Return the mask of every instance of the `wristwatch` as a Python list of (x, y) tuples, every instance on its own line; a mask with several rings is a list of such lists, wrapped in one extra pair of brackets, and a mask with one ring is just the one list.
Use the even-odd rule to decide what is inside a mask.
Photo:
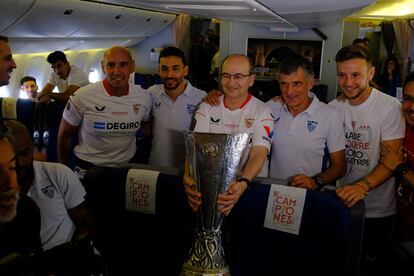
[(401, 163), (398, 165), (397, 166), (395, 170), (395, 174), (398, 175), (403, 175), (407, 173), (410, 169), (409, 165), (406, 163)]
[(317, 175), (316, 175), (312, 177), (314, 180), (316, 184), (317, 185), (316, 190), (320, 190), (325, 184), (324, 180), (323, 180), (319, 174)]

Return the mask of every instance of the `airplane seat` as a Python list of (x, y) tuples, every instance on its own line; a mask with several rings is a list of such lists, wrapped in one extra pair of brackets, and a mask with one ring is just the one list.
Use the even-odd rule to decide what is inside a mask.
[(142, 74), (135, 72), (134, 77), (134, 83), (135, 85), (139, 85), (144, 88), (145, 87), (143, 87), (145, 83), (144, 82), (144, 76)]
[[(190, 245), (189, 234), (192, 215), (185, 196), (181, 176), (161, 172), (156, 179), (155, 194), (150, 192), (152, 188), (146, 189), (146, 180), (139, 180), (142, 174), (156, 171), (147, 169), (138, 171), (134, 168), (122, 167), (118, 168), (96, 167), (89, 170), (85, 176), (83, 183), (87, 192), (87, 199), (91, 206), (96, 218), (97, 227), (96, 244), (107, 264), (110, 275), (128, 275), (133, 271), (138, 275), (178, 275)], [(133, 202), (138, 205), (155, 207), (155, 212), (147, 213), (127, 207), (132, 195), (136, 195)], [(127, 182), (129, 173), (137, 173), (139, 177), (129, 186)], [(155, 204), (151, 201), (147, 206), (145, 201), (148, 195), (155, 195)], [(135, 187), (134, 191), (130, 190)]]
[(321, 102), (328, 103), (327, 95), (328, 91), (328, 86), (325, 84), (317, 84), (319, 85), (314, 85), (311, 90), (318, 98)]
[[(60, 125), (63, 113), (66, 103), (61, 101), (52, 101), (47, 104), (47, 110), (45, 114), (44, 125), (45, 133), (47, 130), (48, 136), (48, 143), (43, 143), (46, 148), (47, 156), (47, 162), (57, 162), (57, 138)], [(78, 144), (78, 135), (76, 131), (72, 138), (72, 149), (69, 161), (70, 164), (69, 167), (73, 168), (75, 157), (73, 150), (74, 146)]]
[(365, 207), (361, 200), (349, 210), (331, 191), (316, 191), (308, 190), (306, 194), (302, 218), (298, 235), (263, 227), (271, 185), (256, 183), (242, 196), (232, 212), (230, 219), (231, 238), (230, 243), (230, 262), (231, 274), (236, 276), (245, 275), (312, 275), (325, 276), (345, 275), (350, 276), (359, 274), (359, 264)]
[(31, 134), (33, 134), (36, 127), (39, 123), (40, 119), (39, 116), (37, 116), (42, 107), (42, 104), (32, 100), (28, 99), (22, 99), (10, 97), (0, 98), (0, 111), (1, 109), (0, 118), (3, 119), (12, 119), (17, 120), (25, 125), (28, 129)]

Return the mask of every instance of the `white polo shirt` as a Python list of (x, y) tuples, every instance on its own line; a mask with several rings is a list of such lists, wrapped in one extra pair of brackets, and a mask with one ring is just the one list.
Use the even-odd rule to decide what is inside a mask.
[(74, 126), (79, 126), (79, 143), (74, 149), (75, 155), (79, 158), (95, 165), (103, 165), (108, 166), (125, 164), (134, 156), (136, 149), (136, 144), (135, 135), (141, 124), (141, 121), (149, 121), (152, 102), (149, 92), (136, 85), (130, 85), (128, 94), (120, 97), (111, 96), (104, 87), (104, 81), (102, 81), (78, 89), (70, 98), (63, 114), (63, 118), (70, 124)]
[(88, 77), (84, 71), (79, 68), (75, 66), (71, 65), (71, 69), (69, 74), (66, 80), (61, 79), (59, 75), (54, 72), (51, 73), (47, 82), (48, 83), (58, 87), (59, 93), (64, 93), (69, 86), (71, 85), (75, 85), (81, 87), (85, 86), (85, 85), (89, 84), (89, 80)]
[(185, 147), (183, 130), (189, 130), (194, 111), (198, 105), (207, 94), (206, 92), (194, 87), (187, 81), (185, 90), (174, 102), (166, 93), (163, 84), (151, 86), (148, 90), (152, 97), (153, 102), (151, 112), (154, 119), (152, 130), (153, 134), (151, 153), (149, 160), (149, 164), (158, 166), (177, 167), (183, 167), (185, 160)]
[(69, 215), (67, 210), (76, 207), (83, 202), (86, 194), (85, 190), (76, 174), (67, 167), (59, 163), (39, 162), (34, 160), (33, 164), (34, 168), (34, 179), (33, 184), (28, 191), (27, 195), (34, 199), (39, 207), (41, 215), (41, 232), (40, 232), (43, 250), (49, 249), (53, 247), (70, 241), (75, 231), (76, 227)]
[(344, 150), (345, 146), (345, 139), (342, 118), (337, 110), (320, 101), (313, 93), (308, 93), (312, 100), (310, 106), (303, 112), (293, 117), (286, 105), (272, 100), (268, 102), (275, 117), (275, 136), (272, 143), (269, 177), (273, 178), (286, 179), (298, 174), (304, 174), (310, 176), (314, 176), (327, 168), (328, 153)]
[[(226, 107), (223, 101), (224, 96), (219, 97), (220, 103), (218, 106), (211, 106), (205, 102), (201, 104), (195, 115), (196, 123), (194, 131), (200, 132), (221, 133), (252, 133), (252, 141), (248, 146), (242, 159), (242, 168), (248, 160), (248, 156), (252, 146), (264, 146), (270, 153), (270, 148), (273, 136), (274, 118), (269, 106), (258, 99), (249, 94), (249, 96), (244, 104), (238, 110), (231, 110)], [(268, 164), (266, 161), (258, 176), (263, 177), (267, 177), (268, 173)]]
[[(358, 106), (351, 106), (347, 100), (343, 102), (334, 100), (328, 104), (340, 110), (345, 122), (346, 148), (345, 152), (347, 163), (347, 174), (339, 181), (339, 185), (351, 184), (370, 173), (378, 164), (380, 160), (381, 141), (404, 138), (405, 134), (405, 126), (401, 106), (397, 99), (375, 89), (373, 89), (367, 100)], [(391, 177), (378, 187), (370, 191), (364, 199), (366, 209), (365, 216), (369, 218), (378, 218), (392, 215), (396, 213), (395, 181), (395, 177)]]

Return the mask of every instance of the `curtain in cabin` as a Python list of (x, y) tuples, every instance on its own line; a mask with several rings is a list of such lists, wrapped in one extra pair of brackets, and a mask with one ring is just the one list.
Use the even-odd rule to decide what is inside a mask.
[(408, 66), (411, 61), (411, 44), (414, 36), (413, 31), (410, 25), (406, 19), (396, 19), (392, 21), (398, 48), (403, 61), (402, 65), (403, 65), (401, 74), (403, 81), (410, 69)]
[(186, 40), (188, 40), (189, 27), (190, 27), (191, 20), (191, 16), (190, 16), (186, 14), (179, 14), (174, 22), (173, 28), (174, 40), (174, 46), (181, 49), (182, 50), (187, 54), (188, 53), (187, 49), (189, 45), (186, 45)]
[(381, 23), (381, 30), (383, 42), (387, 52), (387, 56), (390, 56), (393, 52), (394, 45), (395, 41), (395, 35), (393, 25), (391, 22), (385, 21)]

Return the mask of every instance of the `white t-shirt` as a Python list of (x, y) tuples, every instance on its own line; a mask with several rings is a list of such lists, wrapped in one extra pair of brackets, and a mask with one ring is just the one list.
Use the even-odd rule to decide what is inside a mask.
[(69, 86), (71, 85), (75, 85), (81, 87), (85, 86), (85, 85), (89, 84), (89, 80), (88, 77), (84, 71), (79, 68), (75, 66), (71, 65), (71, 69), (69, 74), (66, 80), (61, 79), (59, 75), (54, 72), (53, 71), (50, 75), (47, 83), (58, 87), (59, 93), (64, 93)]
[(185, 159), (185, 147), (183, 131), (189, 129), (193, 116), (194, 111), (198, 105), (207, 94), (206, 92), (194, 87), (187, 81), (187, 85), (185, 91), (173, 102), (170, 97), (166, 94), (163, 84), (151, 86), (148, 90), (152, 96), (153, 103), (151, 112), (154, 119), (152, 130), (153, 134), (151, 153), (149, 161), (150, 165), (173, 167), (183, 167)]
[[(274, 120), (273, 114), (271, 114), (270, 107), (258, 99), (250, 95), (249, 96), (245, 103), (238, 110), (231, 110), (225, 107), (223, 100), (224, 96), (219, 97), (221, 103), (217, 106), (211, 106), (205, 102), (201, 104), (195, 115), (196, 123), (194, 131), (199, 132), (222, 133), (252, 133), (252, 143), (249, 144), (242, 159), (242, 169), (248, 159), (248, 156), (252, 146), (264, 146), (270, 153), (270, 148), (273, 136)], [(268, 173), (268, 162), (266, 162), (258, 176), (263, 177), (267, 177)]]
[(85, 190), (76, 174), (67, 167), (59, 163), (53, 163), (33, 161), (34, 171), (34, 181), (27, 194), (36, 202), (39, 207), (41, 215), (41, 238), (43, 249), (46, 250), (69, 241), (70, 241), (74, 232), (76, 227), (69, 215), (67, 210), (75, 207), (82, 203), (86, 194)]
[[(347, 162), (347, 173), (344, 178), (339, 181), (338, 185), (342, 185), (351, 184), (369, 174), (378, 164), (380, 160), (380, 142), (383, 141), (403, 138), (405, 134), (405, 130), (404, 121), (402, 115), (401, 105), (396, 99), (377, 90), (373, 89), (368, 99), (363, 103), (357, 106), (350, 105), (348, 101), (342, 102), (335, 100), (328, 104), (337, 108), (343, 113), (346, 140), (346, 147), (345, 151)], [(391, 177), (381, 185), (368, 193), (364, 200), (366, 207), (366, 217), (371, 218), (378, 218), (392, 215), (396, 213), (396, 202), (394, 186), (395, 178)]]
[(286, 106), (272, 100), (268, 102), (275, 117), (275, 126), (274, 130), (275, 134), (272, 144), (270, 163), (269, 177), (273, 178), (286, 179), (298, 174), (304, 174), (310, 176), (314, 176), (329, 167), (327, 163), (327, 154), (339, 151), (345, 149), (345, 139), (343, 125), (343, 119), (339, 111), (319, 101), (313, 93), (309, 93), (312, 101), (309, 107), (301, 113), (293, 117)]
[(70, 98), (63, 114), (63, 118), (70, 124), (74, 126), (79, 126), (79, 143), (74, 149), (75, 155), (79, 158), (95, 165), (109, 166), (126, 164), (134, 155), (136, 150), (136, 144), (135, 135), (141, 124), (141, 121), (145, 121), (149, 120), (152, 103), (150, 94), (139, 86), (135, 85), (130, 85), (128, 94), (120, 97), (111, 96), (104, 87), (104, 81), (88, 85), (77, 90)]

